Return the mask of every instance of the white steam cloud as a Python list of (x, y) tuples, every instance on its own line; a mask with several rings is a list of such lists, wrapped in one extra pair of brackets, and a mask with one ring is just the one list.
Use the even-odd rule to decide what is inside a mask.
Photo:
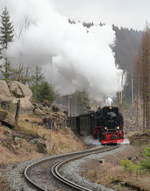
[(122, 71), (116, 68), (113, 54), (109, 45), (113, 43), (115, 36), (111, 26), (102, 26), (104, 27), (95, 26), (90, 28), (88, 33), (84, 27), (79, 23), (74, 25), (68, 24), (68, 19), (60, 14), (55, 7), (55, 2), (51, 0), (1, 0), (0, 3), (0, 7), (7, 6), (13, 22), (17, 31), (15, 40), (9, 48), (7, 53), (11, 61), (16, 64), (21, 63), (31, 65), (38, 64), (42, 67), (48, 80), (54, 84), (59, 92), (63, 95), (72, 93), (76, 90), (86, 90), (95, 99), (100, 99), (105, 96), (113, 96), (122, 89), (121, 85)]

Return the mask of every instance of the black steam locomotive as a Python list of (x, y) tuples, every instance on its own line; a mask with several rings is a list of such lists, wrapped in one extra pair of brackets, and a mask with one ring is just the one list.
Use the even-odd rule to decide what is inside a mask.
[(102, 145), (103, 144), (115, 144), (123, 142), (124, 138), (123, 125), (123, 117), (121, 113), (119, 111), (118, 107), (104, 107), (100, 109), (99, 109), (95, 112), (91, 112), (87, 114), (79, 115), (81, 116), (71, 117), (70, 120), (70, 125), (73, 130), (82, 136), (93, 135), (94, 138), (98, 138)]

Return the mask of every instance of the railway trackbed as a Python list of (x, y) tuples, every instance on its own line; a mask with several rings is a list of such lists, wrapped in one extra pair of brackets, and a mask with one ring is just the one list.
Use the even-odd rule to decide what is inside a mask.
[(61, 175), (60, 171), (59, 171), (63, 165), (72, 161), (75, 160), (88, 156), (88, 155), (102, 153), (106, 152), (111, 151), (119, 147), (120, 146), (112, 146), (114, 147), (109, 146), (106, 146), (102, 147), (98, 147), (83, 151), (66, 154), (59, 155), (46, 158), (30, 165), (25, 168), (24, 175), (27, 181), (28, 182), (38, 190), (45, 191), (69, 191), (73, 190), (88, 191), (93, 191), (90, 189), (82, 186), (74, 182), (73, 182), (66, 178)]

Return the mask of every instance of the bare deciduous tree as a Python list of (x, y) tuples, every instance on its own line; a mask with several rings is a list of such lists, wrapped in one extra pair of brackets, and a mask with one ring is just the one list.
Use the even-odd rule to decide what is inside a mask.
[[(137, 63), (137, 77), (138, 101), (138, 105), (142, 106), (142, 110), (143, 122), (143, 129), (149, 129), (150, 127), (150, 30), (148, 26), (147, 26), (143, 36), (142, 47), (140, 52), (139, 59)], [(140, 108), (139, 106), (138, 109)]]

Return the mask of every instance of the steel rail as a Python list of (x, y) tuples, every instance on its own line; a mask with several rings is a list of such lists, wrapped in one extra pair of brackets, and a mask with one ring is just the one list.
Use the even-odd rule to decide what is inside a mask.
[(59, 171), (60, 169), (61, 168), (66, 164), (75, 160), (77, 160), (90, 155), (92, 154), (96, 154), (106, 152), (111, 151), (119, 147), (117, 145), (114, 149), (114, 147), (112, 148), (108, 148), (104, 150), (106, 151), (97, 151), (86, 154), (85, 154), (78, 156), (72, 158), (58, 163), (53, 166), (52, 165), (51, 172), (55, 178), (62, 182), (63, 183), (71, 187), (77, 189), (75, 190), (86, 191), (92, 191), (91, 189), (84, 187), (74, 182), (73, 182), (61, 175)]
[[(33, 180), (32, 179), (32, 175), (30, 178), (30, 172), (31, 172), (33, 167), (38, 167), (38, 165), (42, 164), (49, 161), (50, 162), (51, 160), (60, 159), (66, 157), (71, 157), (71, 159), (67, 160), (62, 161), (64, 162), (59, 162), (59, 165), (58, 163), (53, 166), (52, 165), (51, 171), (52, 175), (58, 180), (64, 183), (69, 186), (78, 190), (90, 191), (92, 190), (83, 187), (74, 183), (60, 175), (59, 170), (60, 167), (65, 163), (65, 164), (68, 162), (79, 159), (80, 158), (96, 153), (101, 153), (113, 150), (119, 147), (120, 146), (113, 147), (109, 147), (105, 146), (103, 147), (98, 147), (90, 149), (83, 151), (70, 153), (53, 156), (42, 159), (37, 162), (35, 162), (26, 167), (24, 171), (24, 175), (26, 180), (32, 185), (38, 189), (42, 191), (47, 191), (42, 186), (38, 184)], [(74, 156), (76, 157), (73, 157)]]

